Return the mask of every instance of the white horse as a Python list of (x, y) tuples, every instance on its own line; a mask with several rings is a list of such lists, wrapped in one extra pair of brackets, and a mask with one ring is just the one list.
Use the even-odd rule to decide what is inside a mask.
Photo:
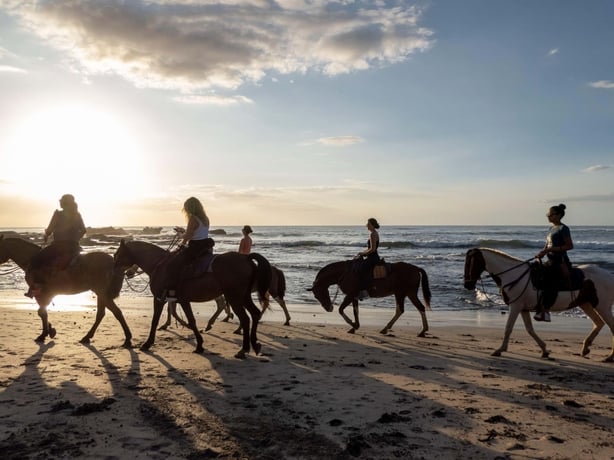
[[(509, 316), (506, 324), (504, 337), (501, 347), (493, 352), (491, 356), (499, 356), (508, 349), (509, 339), (518, 316), (521, 315), (527, 331), (534, 339), (542, 350), (542, 357), (546, 358), (550, 355), (545, 343), (538, 337), (533, 327), (530, 311), (535, 310), (538, 303), (538, 293), (531, 281), (529, 261), (523, 261), (497, 250), (486, 248), (475, 248), (468, 251), (465, 258), (464, 281), (465, 288), (474, 290), (481, 275), (485, 270), (492, 277), (500, 288), (502, 297), (509, 308)], [(558, 293), (556, 303), (552, 306), (551, 311), (562, 311), (578, 305), (593, 322), (594, 327), (583, 343), (581, 355), (586, 356), (590, 351), (590, 345), (606, 323), (613, 334), (613, 344), (611, 354), (603, 361), (614, 362), (614, 318), (612, 312), (612, 305), (614, 301), (614, 275), (596, 265), (579, 265), (587, 280), (592, 281), (598, 300), (595, 308), (588, 302), (584, 290), (576, 291), (563, 291)], [(592, 286), (585, 282), (585, 286)]]

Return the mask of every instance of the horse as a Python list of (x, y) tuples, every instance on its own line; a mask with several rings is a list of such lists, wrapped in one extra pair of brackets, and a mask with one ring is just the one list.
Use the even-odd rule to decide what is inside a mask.
[[(265, 297), (260, 299), (261, 300), (262, 308), (261, 313), (263, 314), (270, 305), (270, 297), (272, 297), (283, 309), (285, 317), (284, 325), (289, 327), (291, 318), (286, 304), (284, 298), (286, 290), (286, 283), (285, 276), (282, 270), (274, 266), (271, 266), (271, 283)], [(227, 317), (225, 321), (229, 318), (228, 311), (228, 306), (222, 297), (221, 301), (216, 298), (217, 310), (210, 319), (205, 330), (207, 331), (211, 329), (216, 320), (222, 311), (227, 311)], [(239, 334), (241, 331), (241, 325), (234, 333)], [(257, 286), (253, 285), (252, 292), (256, 291)]]
[[(404, 303), (405, 297), (409, 298), (420, 314), (422, 322), (422, 328), (417, 337), (425, 337), (428, 328), (428, 324), (425, 311), (430, 309), (431, 294), (427, 274), (424, 269), (405, 262), (396, 262), (389, 265), (390, 269), (386, 276), (380, 279), (375, 279), (368, 291), (370, 297), (378, 298), (394, 295), (396, 302), (396, 310), (392, 320), (379, 332), (386, 335), (397, 320), (404, 312)], [(354, 333), (360, 327), (358, 313), (358, 300), (353, 296), (357, 292), (355, 276), (348, 276), (352, 271), (355, 261), (350, 260), (331, 263), (320, 269), (310, 289), (326, 311), (333, 312), (333, 306), (328, 290), (331, 285), (337, 284), (345, 296), (339, 307), (339, 312), (344, 319), (352, 328), (347, 333)], [(353, 307), (354, 322), (343, 311), (351, 303)], [(421, 285), (425, 306), (420, 300), (417, 293)]]
[[(56, 294), (75, 294), (89, 290), (93, 291), (97, 297), (97, 310), (94, 324), (79, 343), (88, 344), (93, 337), (100, 323), (105, 315), (105, 308), (109, 309), (121, 325), (125, 335), (123, 347), (130, 348), (132, 335), (121, 311), (113, 300), (118, 297), (122, 287), (124, 274), (114, 269), (113, 256), (99, 251), (78, 255), (75, 261), (67, 269), (53, 273), (35, 296), (36, 301), (39, 306), (38, 314), (42, 321), (42, 333), (36, 338), (36, 342), (44, 342), (47, 337), (54, 338), (57, 332), (48, 320), (47, 307)], [(31, 259), (43, 249), (38, 245), (20, 238), (5, 238), (0, 234), (0, 264), (12, 259), (26, 274), (26, 280), (30, 279), (27, 270)]]
[[(502, 344), (491, 356), (498, 356), (507, 351), (510, 337), (518, 315), (522, 317), (526, 330), (542, 350), (542, 358), (548, 358), (550, 353), (535, 331), (531, 320), (530, 311), (535, 310), (538, 304), (538, 293), (531, 279), (531, 260), (522, 261), (501, 251), (488, 248), (472, 248), (466, 254), (464, 272), (464, 287), (473, 291), (484, 270), (493, 278), (500, 289), (502, 297), (509, 308), (509, 314), (506, 325)], [(594, 286), (593, 294), (586, 295), (584, 291), (585, 287), (578, 291), (559, 291), (555, 304), (551, 307), (551, 311), (560, 311), (579, 306), (593, 322), (593, 329), (583, 342), (581, 353), (583, 357), (589, 354), (592, 343), (604, 325), (608, 325), (613, 335), (613, 346), (610, 355), (605, 358), (604, 362), (614, 362), (614, 318), (612, 312), (612, 304), (614, 300), (614, 275), (595, 265), (581, 265), (577, 267), (584, 273), (584, 286), (589, 287)]]
[[(254, 283), (257, 283), (259, 295), (264, 296), (270, 284), (271, 272), (270, 263), (262, 255), (255, 253), (243, 255), (233, 252), (216, 255), (211, 263), (210, 272), (183, 280), (177, 292), (177, 301), (184, 311), (189, 327), (194, 333), (197, 343), (195, 354), (204, 352), (202, 336), (198, 330), (190, 301), (202, 302), (212, 300), (223, 294), (240, 321), (243, 331), (243, 346), (235, 356), (243, 360), (250, 351), (250, 342), (256, 354), (260, 354), (261, 346), (257, 339), (257, 327), (260, 317), (260, 312), (251, 298), (251, 289)], [(165, 290), (164, 281), (164, 267), (173, 253), (151, 243), (140, 241), (128, 241), (122, 240), (114, 256), (115, 267), (125, 269), (136, 264), (150, 277), (150, 289), (154, 297), (153, 304), (154, 311), (149, 336), (140, 349), (147, 352), (154, 343), (156, 330), (165, 303), (160, 294)], [(250, 315), (252, 320), (250, 329)]]

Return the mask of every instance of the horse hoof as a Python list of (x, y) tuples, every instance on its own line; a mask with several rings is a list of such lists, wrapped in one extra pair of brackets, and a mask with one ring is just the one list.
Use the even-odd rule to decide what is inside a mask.
[(288, 321), (287, 320), (284, 324), (284, 326), (290, 326), (290, 322)]
[(348, 333), (351, 334), (355, 334), (355, 330), (354, 328), (350, 328), (352, 329), (348, 330)]
[(38, 337), (35, 340), (35, 342), (40, 343), (44, 343), (46, 336), (44, 335), (42, 335)]
[(590, 352), (591, 351), (590, 348), (586, 347), (588, 348), (586, 348), (582, 350), (581, 355), (582, 357), (586, 357)]
[(55, 337), (57, 332), (55, 328), (50, 328), (49, 331), (49, 336), (52, 340)]
[(87, 337), (83, 337), (80, 341), (81, 344), (90, 344), (90, 338), (86, 336)]
[(211, 325), (207, 325), (205, 329), (205, 332), (211, 330), (212, 328), (212, 326)]
[(200, 345), (199, 346), (198, 345), (194, 351), (195, 354), (203, 354), (204, 352), (204, 347)]
[(242, 334), (242, 328), (239, 328), (234, 331), (233, 330), (233, 334), (240, 335)]
[(235, 358), (241, 359), (245, 359), (246, 358), (246, 354), (244, 350), (241, 350), (235, 354)]
[(159, 326), (158, 331), (163, 331), (167, 330), (168, 326), (169, 325), (164, 325), (160, 327)]
[(501, 350), (496, 350), (490, 355), (496, 357), (500, 357), (502, 353)]
[(614, 362), (614, 355), (610, 355), (612, 356), (609, 356), (602, 361), (604, 362)]
[(420, 332), (417, 336), (417, 337), (421, 337), (422, 338), (426, 337), (426, 331), (424, 331)]
[(259, 355), (261, 351), (262, 347), (263, 346), (259, 343), (256, 343), (254, 346), (254, 351), (256, 355)]
[(127, 349), (131, 349), (133, 348), (132, 344), (130, 340), (126, 340), (122, 345), (122, 347)]
[(543, 352), (541, 356), (541, 358), (549, 358), (550, 354), (550, 352), (546, 351), (547, 352)]
[(140, 349), (141, 351), (145, 351), (145, 352), (150, 350), (151, 346), (151, 344), (146, 344), (148, 343), (141, 345)]
[(387, 335), (388, 331), (387, 329), (382, 329), (380, 332), (380, 334), (385, 335)]

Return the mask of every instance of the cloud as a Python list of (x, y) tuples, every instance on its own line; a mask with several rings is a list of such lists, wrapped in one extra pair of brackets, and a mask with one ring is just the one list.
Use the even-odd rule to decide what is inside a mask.
[(187, 95), (183, 96), (179, 96), (172, 99), (185, 104), (202, 105), (230, 106), (240, 104), (252, 104), (254, 101), (246, 97), (238, 95), (234, 96), (206, 95)]
[(589, 86), (600, 89), (614, 89), (614, 82), (606, 80), (600, 80), (593, 82), (589, 83)]
[(559, 51), (559, 49), (557, 48), (553, 48), (548, 51), (548, 56), (552, 56), (558, 53)]
[(365, 142), (364, 138), (357, 136), (334, 136), (332, 137), (325, 137), (317, 139), (315, 142), (320, 144), (334, 146), (342, 146), (340, 147), (357, 144)]
[(11, 66), (4, 65), (0, 65), (0, 73), (26, 73), (26, 70), (24, 69), (19, 68)]
[(596, 202), (600, 203), (605, 202), (614, 202), (614, 193), (610, 193), (608, 194), (591, 194), (565, 198), (558, 200), (553, 200), (552, 202), (558, 201), (559, 202)]
[(402, 0), (363, 2), (331, 0), (280, 0), (273, 2), (262, 0), (170, 0), (96, 1), (92, 0), (24, 1), (5, 1), (8, 12), (18, 18), (22, 25), (71, 57), (75, 66), (86, 75), (110, 73), (119, 75), (139, 86), (178, 89), (185, 91), (213, 87), (236, 88), (248, 82), (256, 82), (269, 75), (315, 72), (334, 75), (397, 63), (406, 60), (414, 53), (427, 50), (433, 45), (432, 31), (419, 25), (422, 10)]
[(594, 165), (582, 170), (582, 172), (591, 173), (592, 173), (604, 170), (612, 169), (612, 166), (604, 165)]

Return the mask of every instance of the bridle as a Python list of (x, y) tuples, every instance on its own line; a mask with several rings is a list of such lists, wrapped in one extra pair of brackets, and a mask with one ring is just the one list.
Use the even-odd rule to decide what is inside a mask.
[[(508, 305), (519, 299), (526, 292), (532, 277), (526, 275), (530, 272), (531, 268), (530, 263), (534, 258), (534, 256), (500, 272), (496, 273), (492, 273), (487, 271), (489, 275), (496, 283), (499, 287), (501, 296), (505, 304)], [(515, 279), (501, 286), (500, 276), (526, 264), (527, 268)], [(526, 282), (522, 290), (518, 296), (512, 300), (509, 299), (505, 291), (505, 289), (513, 288), (519, 281), (525, 277), (526, 276)], [(476, 282), (480, 281), (482, 284), (482, 291), (485, 292), (483, 279), (481, 275), (476, 279), (465, 278), (464, 282)]]

